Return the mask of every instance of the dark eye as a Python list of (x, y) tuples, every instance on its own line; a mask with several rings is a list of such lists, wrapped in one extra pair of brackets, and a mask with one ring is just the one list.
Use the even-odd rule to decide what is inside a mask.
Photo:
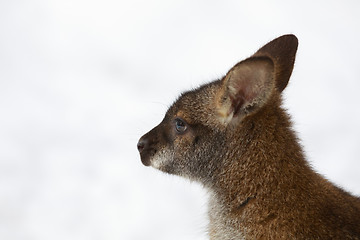
[(178, 133), (182, 133), (186, 131), (187, 127), (186, 123), (182, 119), (176, 118), (175, 121), (175, 128)]

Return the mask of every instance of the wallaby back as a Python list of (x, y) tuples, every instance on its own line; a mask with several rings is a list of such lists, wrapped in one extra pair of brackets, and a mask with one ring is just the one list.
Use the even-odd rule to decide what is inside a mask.
[(250, 57), (238, 63), (221, 79), (202, 86), (197, 89), (183, 93), (167, 112), (162, 122), (139, 140), (138, 147), (143, 164), (171, 174), (182, 176), (202, 183), (210, 193), (209, 211), (209, 239), (356, 239), (360, 239), (360, 200), (334, 185), (312, 170), (306, 161), (303, 152), (291, 127), (291, 120), (282, 107), (281, 93), (287, 84), (293, 69), (298, 42), (294, 35), (285, 35), (274, 40), (267, 44)]

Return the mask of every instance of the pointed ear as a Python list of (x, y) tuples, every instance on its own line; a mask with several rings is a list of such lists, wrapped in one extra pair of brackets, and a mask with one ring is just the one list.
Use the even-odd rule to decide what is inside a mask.
[(274, 66), (271, 60), (265, 57), (251, 57), (237, 64), (230, 70), (222, 81), (222, 86), (217, 95), (217, 109), (220, 116), (221, 122), (227, 124), (234, 118), (242, 117), (250, 113), (254, 110), (262, 106), (266, 101), (274, 88), (274, 82), (273, 78), (274, 74)]
[(235, 118), (240, 119), (264, 105), (274, 91), (281, 93), (286, 86), (292, 72), (298, 43), (297, 38), (293, 35), (284, 35), (270, 42), (260, 49), (251, 57), (235, 65), (227, 74), (222, 81), (222, 85), (216, 97), (217, 107), (221, 122), (227, 124)]
[(279, 92), (283, 91), (287, 85), (292, 72), (295, 60), (295, 56), (297, 51), (298, 43), (298, 38), (294, 35), (290, 34), (288, 35), (284, 35), (275, 39), (264, 46), (257, 51), (252, 57), (268, 57), (273, 61), (275, 69), (275, 75), (276, 87)]

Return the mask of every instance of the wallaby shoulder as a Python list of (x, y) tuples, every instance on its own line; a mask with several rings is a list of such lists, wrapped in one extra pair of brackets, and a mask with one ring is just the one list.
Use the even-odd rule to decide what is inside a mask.
[[(360, 239), (360, 199), (335, 186), (313, 170), (306, 161), (300, 145), (291, 127), (291, 122), (289, 117), (281, 107), (280, 98), (266, 106), (253, 118), (243, 122), (244, 126), (234, 139), (239, 139), (242, 143), (239, 148), (235, 146), (238, 142), (233, 143), (233, 155), (242, 160), (227, 161), (222, 167), (221, 181), (217, 181), (216, 191), (212, 192), (209, 205), (210, 233), (214, 233), (213, 239), (236, 239), (241, 232), (248, 239), (323, 239), (331, 236), (332, 239)], [(229, 238), (220, 238), (216, 237), (219, 232), (225, 231), (224, 235), (235, 234)], [(240, 233), (234, 229), (241, 229)]]

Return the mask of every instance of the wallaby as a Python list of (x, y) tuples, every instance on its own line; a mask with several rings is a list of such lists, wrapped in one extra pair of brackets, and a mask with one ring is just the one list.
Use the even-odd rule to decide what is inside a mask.
[(201, 183), (208, 191), (210, 195), (208, 214), (209, 218), (209, 238), (215, 240), (260, 239), (360, 239), (360, 198), (354, 196), (334, 185), (314, 171), (305, 160), (304, 154), (297, 138), (291, 127), (290, 117), (283, 108), (281, 93), (287, 85), (293, 69), (298, 42), (294, 35), (284, 35), (268, 43), (251, 56), (233, 66), (223, 78), (182, 94), (168, 110), (162, 122), (139, 140), (137, 147), (140, 153), (142, 162), (145, 166), (151, 166), (164, 172), (181, 176)]

